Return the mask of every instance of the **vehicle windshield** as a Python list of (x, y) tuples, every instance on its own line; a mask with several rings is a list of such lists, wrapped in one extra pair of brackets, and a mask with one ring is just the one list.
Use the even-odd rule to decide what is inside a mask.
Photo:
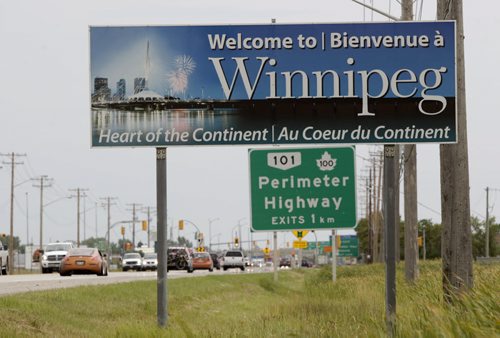
[(238, 251), (228, 251), (226, 254), (226, 256), (231, 257), (241, 257), (243, 256), (242, 252)]
[(71, 248), (71, 244), (59, 243), (55, 244), (50, 244), (46, 246), (45, 252), (58, 251), (67, 251)]
[(123, 258), (125, 259), (129, 259), (140, 258), (140, 254), (138, 253), (129, 253), (125, 254)]
[(207, 253), (199, 252), (195, 252), (193, 255), (194, 258), (208, 258), (209, 256), (209, 254)]
[(157, 254), (155, 253), (149, 253), (144, 255), (144, 259), (157, 259)]
[(73, 249), (68, 252), (68, 256), (91, 256), (93, 253), (94, 249), (90, 248), (77, 248)]

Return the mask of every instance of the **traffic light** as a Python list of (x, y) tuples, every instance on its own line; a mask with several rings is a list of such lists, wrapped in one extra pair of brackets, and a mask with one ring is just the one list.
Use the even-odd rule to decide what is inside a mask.
[(178, 227), (179, 225), (179, 230), (183, 230), (184, 228), (184, 220), (179, 220)]
[(123, 225), (121, 228), (121, 234), (122, 236), (125, 235), (125, 228)]
[(239, 246), (239, 239), (237, 236), (234, 240), (234, 242), (235, 246)]
[(142, 229), (143, 231), (147, 231), (148, 227), (148, 222), (145, 220), (143, 220), (142, 223)]

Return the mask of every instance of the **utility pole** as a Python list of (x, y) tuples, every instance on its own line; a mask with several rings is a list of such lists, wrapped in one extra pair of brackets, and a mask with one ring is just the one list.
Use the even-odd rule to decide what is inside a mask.
[(457, 294), (464, 292), (473, 287), (472, 248), (472, 238), (470, 222), (469, 171), (465, 85), (464, 43), (463, 10), (462, 0), (437, 0), (437, 20), (456, 20), (456, 86), (457, 90), (456, 94), (457, 128), (457, 143), (440, 145), (441, 200), (442, 210), (442, 253), (443, 285), (444, 297), (450, 304)]
[(373, 261), (373, 231), (372, 210), (372, 201), (371, 194), (373, 193), (372, 178), (372, 171), (370, 168), (369, 177), (369, 181), (367, 195), (368, 193), (368, 214), (367, 218), (368, 226), (368, 253), (370, 257), (369, 258), (368, 263), (372, 263)]
[[(404, 146), (404, 212), (405, 216), (404, 229), (404, 246), (405, 268), (405, 277), (407, 282), (415, 282), (418, 277), (418, 211), (417, 188), (417, 173), (416, 169), (417, 163), (417, 149), (415, 144), (409, 144)], [(402, 14), (401, 21), (412, 21), (413, 17), (413, 0), (402, 0), (401, 5)]]
[(14, 184), (15, 164), (23, 164), (23, 162), (15, 162), (16, 155), (18, 157), (27, 155), (23, 154), (17, 154), (13, 152), (9, 154), (0, 154), (2, 156), (9, 156), (11, 160), (8, 162), (3, 161), (3, 164), (11, 165), (11, 181), (10, 204), (10, 233), (8, 249), (8, 254), (9, 264), (8, 268), (11, 273), (15, 270), (13, 269), (14, 265), (13, 257), (14, 243)]
[(132, 209), (128, 209), (128, 211), (132, 211), (132, 245), (134, 249), (136, 248), (135, 235), (135, 224), (137, 220), (136, 217), (136, 207), (141, 206), (141, 204), (137, 203), (132, 203), (127, 205), (132, 206)]
[(146, 208), (144, 209), (147, 214), (147, 246), (150, 247), (150, 232), (151, 216), (151, 208), (156, 208), (154, 207), (148, 206), (143, 208)]
[(97, 240), (98, 236), (98, 204), (99, 203), (95, 202), (95, 237)]
[(486, 211), (485, 230), (485, 257), (489, 258), (489, 187), (486, 187)]
[(86, 204), (86, 199), (87, 195), (84, 194), (82, 195), (83, 199), (83, 239), (85, 242), (86, 238)]
[(101, 199), (106, 201), (106, 203), (102, 205), (107, 207), (107, 239), (106, 237), (107, 243), (107, 250), (108, 262), (112, 261), (111, 260), (111, 251), (110, 240), (111, 220), (110, 209), (111, 205), (115, 204), (110, 202), (115, 199), (117, 198), (113, 197), (107, 197), (105, 198), (101, 198)]
[(88, 189), (77, 188), (75, 189), (70, 189), (70, 191), (76, 191), (77, 203), (77, 247), (80, 247), (80, 198), (82, 197), (86, 197), (85, 193), (84, 192), (88, 190)]
[[(28, 196), (28, 192), (25, 193), (26, 201), (26, 248), (28, 247), (29, 243), (29, 207)], [(25, 248), (25, 253), (26, 255), (27, 251)]]
[(46, 175), (43, 175), (38, 178), (34, 179), (35, 180), (39, 180), (41, 184), (32, 186), (40, 188), (40, 216), (39, 243), (39, 249), (43, 251), (43, 207), (44, 205), (43, 200), (43, 196), (44, 188), (49, 187), (51, 187), (52, 181), (53, 180)]

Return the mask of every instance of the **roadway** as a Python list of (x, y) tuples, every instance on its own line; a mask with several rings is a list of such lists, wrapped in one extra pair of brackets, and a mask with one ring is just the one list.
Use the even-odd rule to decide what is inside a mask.
[[(157, 273), (149, 271), (142, 272), (131, 271), (125, 272), (117, 271), (119, 272), (111, 271), (108, 276), (84, 275), (76, 275), (65, 277), (61, 277), (58, 273), (44, 274), (27, 274), (0, 276), (0, 296), (18, 293), (56, 289), (76, 287), (79, 286), (113, 284), (137, 281), (146, 280), (153, 280), (157, 279)], [(215, 275), (259, 272), (272, 271), (272, 269), (264, 268), (258, 268), (254, 269), (248, 269), (244, 272), (238, 269), (230, 269), (226, 271), (220, 270), (215, 270), (212, 272), (205, 270), (195, 270), (192, 274), (185, 271), (178, 271), (172, 270), (168, 272), (167, 279), (186, 278), (200, 277), (208, 275)]]

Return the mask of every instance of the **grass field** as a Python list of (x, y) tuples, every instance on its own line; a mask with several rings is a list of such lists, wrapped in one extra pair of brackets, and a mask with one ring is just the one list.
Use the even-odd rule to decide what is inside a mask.
[[(0, 337), (42, 336), (47, 337), (381, 337), (385, 336), (384, 265), (339, 267), (337, 283), (332, 283), (330, 268), (280, 271), (278, 283), (273, 282), (273, 274), (244, 274), (168, 280), (168, 327), (164, 329), (157, 328), (156, 305), (156, 281), (140, 282), (20, 294), (7, 297), (0, 297)], [(443, 304), (440, 262), (427, 262), (421, 265), (419, 282), (412, 286), (405, 283), (402, 264), (398, 267), (397, 284), (397, 312), (396, 337), (500, 337), (500, 265), (475, 266), (475, 290), (452, 306)]]

